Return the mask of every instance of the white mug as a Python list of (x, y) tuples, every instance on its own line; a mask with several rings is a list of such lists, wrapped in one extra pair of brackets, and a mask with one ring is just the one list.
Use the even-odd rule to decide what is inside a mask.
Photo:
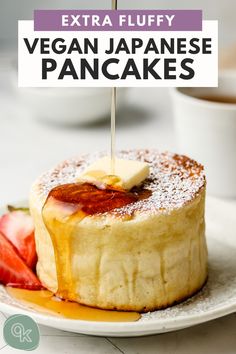
[(175, 128), (179, 151), (184, 154), (188, 155), (204, 165), (206, 171), (207, 181), (207, 189), (210, 194), (221, 197), (236, 197), (236, 103), (223, 103), (203, 99), (200, 97), (213, 96), (227, 96), (234, 97), (236, 102), (236, 71), (224, 71), (219, 74), (219, 88), (176, 88), (172, 90)]

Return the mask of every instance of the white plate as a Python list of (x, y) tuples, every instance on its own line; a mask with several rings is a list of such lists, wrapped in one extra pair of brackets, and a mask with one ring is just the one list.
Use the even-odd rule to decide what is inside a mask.
[(168, 332), (184, 328), (201, 323), (232, 313), (236, 311), (236, 203), (223, 201), (216, 199), (208, 198), (207, 203), (207, 237), (209, 253), (209, 278), (207, 283), (203, 290), (190, 299), (180, 304), (164, 310), (157, 311), (143, 315), (139, 321), (126, 323), (102, 322), (95, 322), (65, 319), (34, 311), (10, 297), (5, 291), (3, 287), (0, 287), (0, 310), (9, 314), (21, 313), (30, 315), (37, 323), (56, 328), (68, 331), (100, 336), (115, 336), (120, 337), (137, 336)]

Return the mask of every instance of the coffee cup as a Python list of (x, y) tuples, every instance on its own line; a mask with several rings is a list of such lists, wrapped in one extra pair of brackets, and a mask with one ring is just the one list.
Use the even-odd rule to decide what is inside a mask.
[(208, 193), (220, 197), (236, 197), (236, 71), (223, 71), (219, 73), (219, 84), (217, 88), (176, 88), (172, 89), (174, 120), (175, 129), (178, 147), (179, 152), (190, 156), (204, 165), (208, 182), (207, 187)]

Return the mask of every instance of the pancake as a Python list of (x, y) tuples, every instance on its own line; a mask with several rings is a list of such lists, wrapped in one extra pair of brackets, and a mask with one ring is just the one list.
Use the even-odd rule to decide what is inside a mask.
[[(185, 156), (169, 153), (160, 153), (154, 150), (130, 150), (117, 153), (118, 158), (143, 161), (149, 163), (150, 175), (139, 187), (131, 191), (137, 198), (114, 208), (98, 209), (90, 213), (75, 211), (73, 203), (46, 203), (51, 192), (77, 182), (79, 177), (87, 167), (106, 153), (88, 154), (65, 161), (53, 169), (45, 173), (34, 182), (30, 194), (30, 209), (35, 225), (35, 235), (38, 258), (37, 273), (43, 285), (63, 298), (103, 309), (112, 309), (144, 312), (167, 307), (188, 298), (202, 288), (207, 278), (207, 253), (204, 216), (206, 183), (203, 166)], [(96, 197), (91, 204), (96, 203)]]

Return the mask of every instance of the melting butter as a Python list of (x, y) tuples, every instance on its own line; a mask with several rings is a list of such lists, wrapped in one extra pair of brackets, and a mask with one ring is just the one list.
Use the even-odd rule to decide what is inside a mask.
[(105, 171), (99, 170), (92, 170), (82, 175), (83, 176), (79, 179), (88, 182), (99, 184), (99, 183), (115, 187), (120, 187), (121, 189), (123, 184), (121, 178), (115, 175), (107, 175)]
[(114, 170), (111, 174), (111, 157), (103, 157), (92, 164), (86, 168), (86, 169), (78, 180), (91, 182), (104, 180), (110, 182), (108, 178), (115, 178), (115, 185), (119, 185), (121, 187), (126, 190), (130, 190), (134, 187), (139, 185), (148, 177), (149, 173), (149, 167), (148, 163), (132, 160), (128, 160), (115, 158), (114, 166)]

